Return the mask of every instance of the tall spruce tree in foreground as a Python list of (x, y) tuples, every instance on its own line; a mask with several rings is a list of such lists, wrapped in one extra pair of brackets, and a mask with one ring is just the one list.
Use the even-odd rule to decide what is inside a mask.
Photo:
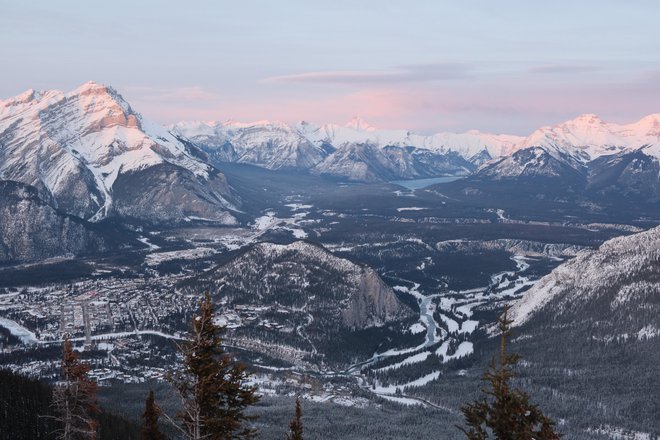
[(183, 371), (173, 374), (173, 382), (182, 400), (182, 409), (178, 415), (181, 425), (181, 431), (186, 438), (192, 440), (223, 440), (252, 438), (257, 432), (247, 424), (255, 418), (245, 414), (245, 408), (258, 402), (259, 397), (256, 393), (256, 387), (247, 386), (245, 383), (249, 376), (243, 364), (236, 362), (230, 354), (226, 353), (222, 346), (222, 334), (225, 328), (214, 323), (214, 307), (208, 292), (200, 305), (200, 314), (192, 319), (191, 340), (179, 345), (184, 358)]
[(499, 366), (493, 358), (489, 371), (484, 374), (483, 379), (489, 383), (490, 387), (481, 391), (486, 395), (481, 399), (461, 408), (465, 418), (466, 428), (459, 427), (465, 434), (469, 440), (484, 440), (488, 439), (507, 440), (557, 440), (561, 437), (555, 430), (555, 423), (545, 416), (537, 406), (531, 403), (528, 395), (521, 391), (512, 387), (510, 382), (514, 375), (514, 369), (519, 359), (519, 355), (506, 353), (506, 342), (510, 334), (510, 326), (512, 322), (508, 317), (508, 307), (498, 321), (498, 326), (501, 333)]
[(150, 390), (145, 401), (145, 410), (143, 414), (144, 424), (141, 431), (141, 440), (167, 440), (166, 436), (159, 430), (158, 423), (158, 419), (161, 413), (160, 408), (156, 405), (153, 392), (154, 391)]
[(297, 396), (295, 407), (295, 416), (291, 421), (289, 426), (291, 430), (287, 436), (287, 440), (303, 440), (303, 436), (302, 413), (301, 406), (299, 398)]
[(53, 405), (56, 419), (62, 427), (57, 432), (57, 438), (63, 440), (97, 440), (99, 423), (94, 416), (99, 413), (96, 397), (97, 385), (95, 381), (89, 379), (88, 374), (91, 368), (87, 363), (81, 361), (74, 350), (71, 342), (68, 338), (64, 340), (63, 351), (63, 356), (61, 364), (61, 380), (56, 386), (53, 393)]

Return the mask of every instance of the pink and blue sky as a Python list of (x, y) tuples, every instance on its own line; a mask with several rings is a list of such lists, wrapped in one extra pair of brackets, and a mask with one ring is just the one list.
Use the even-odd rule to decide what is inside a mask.
[(139, 112), (162, 123), (193, 119), (250, 121), (263, 119), (343, 123), (356, 115), (381, 128), (409, 128), (423, 133), (474, 129), (520, 134), (585, 113), (596, 113), (608, 121), (629, 122), (660, 111), (660, 1), (469, 1), (306, 0), (252, 1), (17, 1), (0, 0), (0, 100), (30, 88), (71, 90), (88, 79), (114, 86)]

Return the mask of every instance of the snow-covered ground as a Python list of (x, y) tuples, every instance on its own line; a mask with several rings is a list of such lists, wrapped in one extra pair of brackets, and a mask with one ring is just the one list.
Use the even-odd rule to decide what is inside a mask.
[(290, 208), (292, 209), (290, 210), (296, 211), (303, 210), (307, 210), (314, 207), (312, 205), (297, 203), (292, 203), (290, 204), (283, 205)]
[(597, 428), (593, 428), (586, 430), (589, 432), (607, 436), (608, 437), (613, 440), (651, 440), (656, 437), (653, 437), (648, 433), (630, 430), (622, 428), (605, 425)]
[[(221, 245), (229, 251), (236, 250), (259, 241), (264, 234), (272, 230), (281, 230), (288, 231), (297, 239), (306, 239), (309, 235), (303, 228), (302, 223), (313, 223), (313, 220), (306, 220), (312, 205), (297, 203), (285, 204), (292, 212), (291, 217), (278, 217), (274, 211), (270, 210), (265, 211), (263, 215), (255, 219), (249, 228), (237, 228), (222, 230), (217, 230), (212, 234), (204, 234), (199, 237)], [(145, 263), (149, 266), (154, 266), (167, 261), (182, 259), (191, 260), (208, 257), (218, 252), (218, 250), (207, 246), (198, 247), (174, 251), (162, 252), (156, 252), (161, 248), (151, 243), (148, 237), (140, 237), (138, 240), (148, 246), (150, 251), (145, 258)], [(194, 239), (195, 235), (189, 237)]]
[(149, 238), (145, 237), (141, 237), (137, 240), (148, 246), (148, 249), (152, 251), (160, 249), (160, 247), (150, 242)]
[(5, 328), (14, 336), (20, 339), (22, 343), (27, 345), (36, 344), (39, 342), (35, 334), (19, 324), (11, 320), (6, 318), (0, 317), (0, 326)]
[(429, 208), (419, 207), (399, 207), (401, 208), (397, 208), (398, 213), (399, 212), (412, 211), (419, 211), (428, 209)]
[(443, 363), (450, 362), (448, 361), (452, 360), (467, 356), (473, 353), (474, 349), (473, 343), (468, 341), (462, 341), (453, 354), (449, 355), (448, 351), (450, 343), (449, 341), (445, 341), (436, 351), (436, 355), (442, 356)]
[(385, 371), (392, 370), (405, 366), (410, 365), (417, 363), (422, 362), (428, 358), (431, 353), (427, 351), (409, 357), (400, 362), (380, 368), (376, 370), (381, 372)]
[(294, 212), (291, 218), (281, 218), (276, 216), (275, 212), (271, 211), (266, 211), (264, 215), (255, 219), (255, 220), (252, 226), (255, 231), (257, 231), (257, 236), (263, 235), (265, 233), (270, 230), (277, 229), (285, 230), (291, 232), (296, 239), (304, 239), (308, 237), (308, 233), (301, 227), (301, 222), (310, 212), (302, 210), (312, 205), (291, 204), (287, 206)]
[[(516, 270), (503, 272), (492, 275), (489, 285), (478, 288), (455, 292), (451, 291), (428, 295), (421, 293), (419, 283), (411, 282), (407, 285), (395, 285), (393, 289), (412, 296), (419, 306), (419, 321), (408, 329), (414, 334), (420, 333), (426, 330), (425, 340), (417, 346), (396, 348), (375, 354), (367, 360), (356, 364), (346, 371), (350, 374), (358, 374), (364, 368), (378, 365), (390, 357), (411, 354), (400, 362), (374, 369), (381, 373), (407, 367), (427, 360), (432, 353), (426, 348), (440, 346), (434, 349), (434, 354), (440, 357), (443, 363), (471, 355), (475, 351), (473, 342), (463, 339), (476, 331), (479, 326), (479, 321), (472, 319), (474, 308), (485, 303), (503, 298), (519, 296), (525, 288), (534, 283), (525, 273), (530, 266), (523, 255), (513, 255), (512, 259), (516, 264)], [(416, 404), (430, 404), (414, 397), (404, 395), (405, 390), (421, 386), (440, 377), (440, 372), (434, 371), (409, 382), (384, 386), (368, 387), (375, 393), (388, 400), (406, 405)], [(435, 321), (434, 314), (440, 317), (443, 327)]]
[(415, 380), (401, 384), (392, 385), (384, 386), (377, 385), (373, 388), (374, 392), (380, 395), (385, 394), (394, 395), (398, 392), (396, 391), (403, 392), (411, 388), (416, 388), (421, 387), (433, 381), (438, 379), (441, 375), (441, 371), (434, 371), (419, 378)]
[(207, 247), (199, 247), (197, 248), (187, 249), (175, 251), (150, 253), (145, 258), (145, 263), (149, 266), (156, 266), (161, 263), (174, 260), (182, 259), (189, 260), (202, 258), (210, 256), (217, 252), (215, 249)]
[(412, 334), (416, 334), (421, 333), (425, 331), (425, 327), (420, 323), (419, 322), (410, 326), (409, 330)]

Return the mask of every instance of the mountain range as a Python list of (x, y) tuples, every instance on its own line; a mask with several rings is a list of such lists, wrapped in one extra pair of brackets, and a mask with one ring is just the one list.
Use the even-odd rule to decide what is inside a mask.
[[(16, 180), (36, 187), (44, 199), (71, 214), (94, 221), (115, 215), (151, 219), (165, 213), (137, 212), (127, 206), (134, 202), (115, 189), (125, 184), (125, 177), (149, 171), (152, 179), (165, 179), (157, 170), (176, 175), (176, 186), (193, 193), (196, 203), (170, 215), (171, 220), (185, 215), (209, 217), (221, 222), (232, 222), (230, 212), (236, 202), (226, 181), (213, 167), (226, 162), (246, 163), (270, 169), (290, 169), (360, 181), (371, 181), (474, 174), (483, 178), (502, 179), (524, 176), (553, 176), (570, 172), (600, 174), (623, 173), (625, 169), (648, 169), (656, 166), (660, 155), (660, 114), (649, 115), (631, 124), (609, 123), (590, 113), (552, 127), (542, 127), (526, 137), (470, 131), (463, 133), (442, 133), (423, 135), (406, 130), (381, 130), (356, 117), (344, 126), (333, 124), (316, 125), (305, 121), (295, 124), (272, 121), (242, 122), (181, 122), (165, 128), (142, 117), (112, 88), (89, 81), (70, 93), (29, 90), (15, 97), (0, 102), (0, 176), (6, 180)], [(220, 216), (217, 207), (225, 210)]]
[(559, 175), (564, 168), (580, 173), (588, 164), (601, 158), (599, 166), (612, 167), (611, 161), (632, 154), (643, 155), (655, 163), (660, 155), (660, 114), (649, 115), (637, 122), (625, 125), (604, 122), (594, 114), (586, 114), (556, 126), (540, 128), (527, 137), (500, 135), (471, 131), (464, 133), (441, 133), (425, 136), (402, 130), (378, 130), (359, 118), (355, 118), (344, 126), (330, 124), (316, 125), (307, 122), (291, 125), (279, 122), (261, 121), (253, 123), (223, 122), (182, 122), (171, 127), (173, 132), (185, 137), (218, 160), (247, 163), (272, 169), (291, 168), (355, 180), (369, 181), (429, 177), (445, 174), (466, 175), (476, 172), (478, 176), (498, 179), (534, 175)]
[[(605, 422), (649, 432), (656, 430), (660, 321), (660, 228), (607, 241), (596, 250), (583, 250), (616, 235), (656, 223), (660, 184), (660, 115), (650, 115), (632, 124), (607, 123), (590, 113), (552, 127), (542, 127), (526, 137), (476, 132), (422, 135), (403, 130), (379, 130), (358, 117), (346, 125), (270, 122), (182, 122), (165, 128), (141, 116), (114, 88), (90, 82), (69, 93), (31, 90), (0, 103), (0, 263), (5, 279), (25, 269), (27, 278), (41, 269), (12, 264), (125, 249), (128, 243), (149, 247), (149, 255), (139, 252), (103, 255), (41, 291), (6, 295), (12, 311), (33, 295), (57, 305), (25, 307), (26, 321), (47, 330), (40, 311), (63, 313), (60, 294), (107, 286), (108, 303), (117, 303), (120, 330), (150, 330), (157, 321), (173, 330), (188, 320), (185, 301), (196, 301), (198, 291), (212, 291), (229, 339), (258, 365), (287, 372), (290, 365), (307, 367), (359, 363), (379, 353), (394, 353), (385, 367), (374, 364), (373, 377), (390, 382), (380, 390), (402, 383), (401, 392), (410, 393), (442, 376), (474, 385), (474, 363), (485, 357), (481, 343), (499, 301), (511, 303), (516, 327), (511, 349), (523, 355), (520, 381), (545, 395), (558, 419), (575, 423), (574, 412), (584, 415), (584, 431)], [(407, 194), (383, 182), (450, 175), (462, 179)], [(649, 208), (619, 223), (602, 201), (618, 199)], [(511, 208), (519, 205), (542, 218), (519, 215)], [(441, 362), (469, 346), (472, 355)], [(604, 211), (601, 224), (584, 213)], [(518, 191), (527, 191), (538, 203), (528, 203)], [(85, 281), (78, 278), (78, 270), (95, 274)], [(443, 395), (450, 380), (437, 381)], [(474, 202), (479, 192), (489, 205)], [(63, 265), (43, 270), (57, 273)], [(525, 295), (517, 303), (511, 295)]]
[[(375, 182), (444, 176), (467, 177), (456, 183), (466, 195), (470, 186), (489, 188), (508, 182), (527, 182), (542, 181), (536, 192), (565, 187), (596, 198), (619, 196), (653, 202), (660, 198), (660, 114), (650, 115), (628, 125), (605, 122), (590, 113), (555, 126), (540, 128), (527, 137), (476, 132), (421, 135), (405, 130), (379, 130), (357, 117), (346, 125), (272, 122), (182, 122), (166, 128), (143, 118), (114, 88), (89, 81), (71, 92), (29, 90), (13, 98), (0, 101), (0, 180), (28, 185), (21, 192), (30, 195), (26, 200), (51, 208), (54, 216), (70, 216), (83, 221), (75, 226), (96, 234), (88, 228), (91, 224), (113, 222), (136, 225), (180, 225), (195, 222), (232, 225), (244, 220), (242, 189), (228, 181), (222, 171), (229, 161), (275, 170), (284, 170), (345, 180)], [(22, 220), (17, 218), (0, 231), (0, 246), (9, 250)], [(62, 255), (57, 249), (74, 249), (69, 243), (42, 255), (38, 251), (25, 253), (46, 256)], [(0, 209), (7, 211), (10, 201), (4, 198)], [(17, 253), (6, 252), (10, 261)], [(18, 217), (30, 210), (18, 210)]]

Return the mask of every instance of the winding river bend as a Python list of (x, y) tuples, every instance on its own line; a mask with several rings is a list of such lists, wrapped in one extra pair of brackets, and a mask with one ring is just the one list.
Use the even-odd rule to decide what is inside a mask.
[[(376, 365), (391, 357), (406, 354), (412, 355), (395, 365), (404, 366), (424, 361), (432, 353), (427, 348), (441, 344), (435, 351), (444, 362), (472, 354), (473, 344), (468, 341), (461, 342), (453, 354), (448, 354), (450, 344), (458, 334), (469, 335), (478, 328), (479, 322), (471, 319), (474, 307), (506, 297), (515, 297), (534, 283), (525, 273), (529, 266), (524, 256), (514, 255), (512, 259), (516, 264), (516, 270), (494, 274), (489, 285), (484, 287), (462, 291), (449, 291), (425, 296), (419, 290), (420, 284), (401, 279), (404, 284), (412, 285), (412, 288), (397, 284), (393, 289), (408, 294), (415, 298), (419, 307), (419, 323), (425, 327), (426, 332), (424, 341), (417, 346), (391, 349), (375, 354), (370, 358), (351, 366), (340, 374), (358, 376), (365, 382), (361, 372), (364, 368)], [(419, 399), (412, 398), (401, 394), (407, 388), (418, 387), (438, 378), (441, 371), (434, 371), (410, 382), (382, 387), (364, 387), (383, 397), (410, 399), (419, 403)], [(438, 324), (434, 316), (437, 308), (444, 325), (450, 330)]]

